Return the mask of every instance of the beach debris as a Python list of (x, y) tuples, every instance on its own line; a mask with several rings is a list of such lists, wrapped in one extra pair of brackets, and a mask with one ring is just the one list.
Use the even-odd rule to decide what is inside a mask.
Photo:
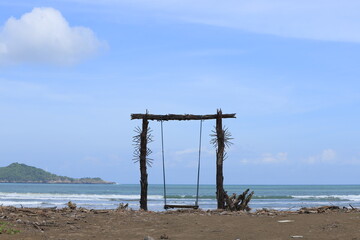
[(118, 212), (120, 210), (128, 210), (128, 203), (124, 204), (125, 203), (120, 203), (118, 207), (117, 208)]
[(307, 208), (305, 207), (300, 209), (298, 212), (299, 213), (311, 214), (322, 213), (329, 211), (340, 210), (340, 207), (338, 206), (322, 206), (320, 207), (311, 208)]
[(280, 212), (277, 210), (273, 209), (261, 208), (263, 209), (259, 209), (255, 211), (255, 214), (258, 215), (266, 215), (271, 216), (278, 215)]
[(169, 238), (166, 234), (162, 234), (160, 237), (160, 239), (169, 239)]
[(39, 230), (39, 231), (43, 233), (45, 231), (41, 228), (40, 227), (38, 222), (34, 222), (32, 223), (34, 227), (35, 228)]
[(82, 207), (81, 207), (77, 209), (79, 212), (86, 213), (90, 212), (90, 210)]
[(150, 236), (147, 236), (143, 239), (146, 240), (156, 240)]
[(319, 213), (320, 212), (328, 210), (337, 210), (341, 208), (338, 206), (323, 206), (321, 207), (320, 207), (317, 209)]
[(294, 222), (294, 220), (279, 220), (276, 222), (283, 223), (287, 223)]
[(300, 208), (299, 213), (311, 214), (315, 214), (318, 213), (317, 208), (316, 210), (306, 209), (301, 209)]
[(237, 196), (236, 193), (234, 193), (229, 197), (226, 191), (224, 192), (225, 202), (225, 209), (231, 211), (244, 211), (244, 210), (249, 212), (251, 209), (248, 205), (254, 193), (253, 190), (249, 195), (248, 193), (250, 190), (251, 189), (247, 189), (247, 190)]
[(19, 207), (18, 211), (26, 213), (35, 214), (37, 213), (32, 210), (20, 208)]
[(90, 212), (93, 212), (95, 214), (107, 214), (110, 212), (107, 210), (99, 210), (91, 209)]
[(295, 236), (291, 236), (291, 238), (303, 238), (303, 236), (299, 235), (293, 235)]
[(70, 200), (67, 204), (68, 208), (72, 210), (75, 210), (77, 206), (76, 205), (76, 204), (71, 202)]

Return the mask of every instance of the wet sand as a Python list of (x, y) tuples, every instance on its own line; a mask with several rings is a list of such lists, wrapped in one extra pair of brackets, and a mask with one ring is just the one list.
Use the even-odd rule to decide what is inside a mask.
[(76, 209), (49, 209), (27, 208), (0, 207), (0, 223), (7, 223), (6, 227), (21, 231), (12, 235), (4, 233), (0, 234), (0, 239), (108, 239), (141, 240), (148, 236), (154, 239), (193, 240), (200, 239), (228, 240), (267, 239), (341, 239), (360, 240), (360, 212), (357, 208), (353, 210), (347, 209), (326, 209), (322, 211), (311, 210), (307, 211), (282, 212), (272, 211), (259, 211), (254, 213), (215, 211), (184, 211), (150, 212), (126, 210), (98, 210)]

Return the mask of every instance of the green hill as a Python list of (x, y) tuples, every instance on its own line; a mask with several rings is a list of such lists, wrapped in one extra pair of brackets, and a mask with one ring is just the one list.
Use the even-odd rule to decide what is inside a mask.
[(13, 163), (6, 167), (0, 167), (0, 182), (5, 183), (68, 183), (91, 184), (113, 184), (113, 182), (109, 182), (105, 181), (100, 178), (72, 178), (63, 176), (59, 176), (48, 172), (41, 169), (23, 164), (17, 163)]

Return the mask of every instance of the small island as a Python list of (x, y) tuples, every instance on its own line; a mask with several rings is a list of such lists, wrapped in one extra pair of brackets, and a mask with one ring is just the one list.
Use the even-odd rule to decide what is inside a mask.
[(0, 167), (0, 183), (39, 183), (62, 184), (116, 184), (112, 182), (105, 181), (100, 178), (88, 178), (90, 177), (82, 178), (72, 178), (63, 176), (59, 176), (38, 168), (24, 164), (17, 163), (13, 163), (6, 167)]

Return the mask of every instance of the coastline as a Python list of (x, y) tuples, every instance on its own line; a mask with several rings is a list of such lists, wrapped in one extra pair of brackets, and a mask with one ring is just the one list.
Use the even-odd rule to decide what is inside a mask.
[(68, 181), (1, 181), (0, 179), (0, 183), (13, 183), (30, 184), (118, 184), (115, 182), (110, 182), (106, 181), (102, 182), (90, 182), (72, 181), (74, 182)]
[(59, 209), (0, 207), (0, 222), (5, 223), (10, 227), (21, 232), (14, 234), (2, 234), (1, 239), (117, 239), (138, 240), (150, 236), (154, 239), (193, 239), (215, 239), (288, 239), (295, 238), (312, 239), (359, 239), (360, 209), (341, 209), (324, 208), (324, 211), (311, 211), (305, 212), (264, 210), (253, 213), (237, 212), (190, 210), (184, 210), (160, 212), (150, 212), (119, 209), (115, 210), (91, 210), (82, 208), (74, 209), (67, 208)]

